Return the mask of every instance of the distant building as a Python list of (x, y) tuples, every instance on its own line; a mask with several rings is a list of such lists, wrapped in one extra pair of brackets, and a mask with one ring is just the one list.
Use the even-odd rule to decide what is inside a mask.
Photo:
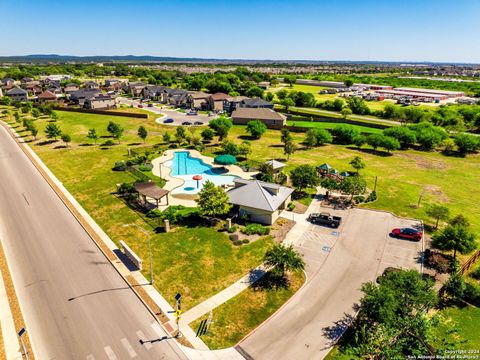
[(143, 97), (149, 99), (162, 102), (165, 102), (165, 90), (168, 88), (164, 86), (154, 85), (147, 85), (143, 88), (142, 93)]
[(84, 86), (84, 88), (91, 89), (97, 89), (99, 88), (99, 84), (93, 81), (87, 81), (83, 84)]
[(226, 113), (230, 113), (232, 112), (237, 108), (241, 106), (242, 101), (249, 99), (251, 99), (245, 96), (236, 96), (234, 97), (230, 97), (224, 100), (223, 107), (224, 111), (228, 112)]
[(26, 90), (19, 88), (12, 88), (6, 92), (6, 96), (10, 97), (13, 101), (17, 101), (21, 102), (24, 101), (28, 101), (28, 93)]
[(57, 101), (57, 95), (52, 92), (48, 90), (45, 90), (37, 96), (37, 100), (40, 102), (53, 102)]
[(187, 107), (189, 108), (201, 110), (206, 110), (208, 107), (208, 100), (210, 96), (210, 94), (202, 92), (189, 92), (187, 96)]
[(74, 104), (78, 104), (80, 106), (84, 106), (85, 100), (94, 98), (95, 97), (101, 93), (100, 90), (96, 89), (80, 89), (82, 90), (75, 91), (70, 94), (70, 99)]
[(137, 97), (141, 95), (143, 90), (147, 85), (143, 83), (139, 82), (136, 82), (132, 83), (128, 83), (124, 84), (124, 90), (132, 95), (132, 96)]
[(11, 88), (15, 86), (15, 80), (12, 78), (3, 78), (1, 81), (1, 85), (5, 88)]
[(255, 98), (253, 99), (245, 99), (240, 103), (240, 107), (253, 108), (266, 108), (273, 109), (274, 105), (271, 103), (267, 101), (260, 98)]
[(246, 124), (252, 120), (259, 120), (267, 125), (282, 126), (286, 125), (286, 118), (284, 115), (267, 108), (238, 108), (232, 112), (231, 116), (234, 124)]
[(224, 105), (224, 101), (232, 97), (224, 93), (218, 92), (217, 93), (210, 95), (208, 99), (208, 109), (214, 111), (223, 111)]
[(100, 94), (92, 98), (89, 98), (85, 99), (84, 104), (84, 108), (89, 109), (107, 109), (114, 108), (116, 107), (116, 103), (115, 98), (114, 98), (109, 95), (104, 94)]
[(266, 81), (262, 81), (264, 82), (260, 82), (256, 85), (259, 87), (265, 90), (269, 88), (270, 86), (270, 82)]
[(188, 93), (186, 90), (180, 89), (174, 89), (166, 88), (165, 90), (166, 102), (167, 103), (173, 106), (178, 107), (182, 107), (186, 106)]
[(79, 90), (79, 88), (78, 84), (74, 83), (70, 83), (66, 85), (63, 90), (64, 90), (65, 93), (69, 95), (71, 93)]

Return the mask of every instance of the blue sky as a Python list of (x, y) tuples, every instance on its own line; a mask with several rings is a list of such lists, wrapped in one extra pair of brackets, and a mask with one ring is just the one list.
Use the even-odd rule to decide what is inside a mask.
[(27, 0), (0, 0), (0, 29), (2, 36), (0, 43), (0, 55), (46, 54), (50, 53), (76, 55), (146, 55), (191, 57), (269, 59), (356, 60), (480, 62), (480, 0), (361, 0), (295, 0), (231, 1), (121, 0)]

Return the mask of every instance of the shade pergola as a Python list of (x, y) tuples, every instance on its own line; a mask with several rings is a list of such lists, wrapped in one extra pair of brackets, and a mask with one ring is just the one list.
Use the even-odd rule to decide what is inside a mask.
[(333, 169), (329, 172), (332, 174), (337, 175), (339, 173), (338, 170), (334, 169)]
[(169, 191), (161, 188), (152, 182), (147, 182), (143, 183), (136, 183), (134, 186), (138, 194), (142, 196), (145, 203), (147, 202), (146, 197), (151, 198), (155, 200), (158, 208), (160, 202), (162, 198), (166, 196), (166, 205), (169, 205), (168, 196)]
[(225, 165), (232, 165), (237, 163), (235, 156), (227, 154), (223, 154), (225, 155), (220, 155), (216, 157), (215, 157), (214, 161), (216, 164)]
[(341, 172), (340, 175), (344, 177), (349, 177), (350, 176), (349, 172), (343, 171), (345, 172)]
[(328, 171), (333, 168), (329, 165), (330, 164), (325, 163), (319, 166), (320, 171), (321, 170)]

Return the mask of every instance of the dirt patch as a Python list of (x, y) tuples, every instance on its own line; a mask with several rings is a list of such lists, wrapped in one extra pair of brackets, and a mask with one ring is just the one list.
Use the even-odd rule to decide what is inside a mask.
[(439, 159), (428, 159), (425, 157), (420, 155), (405, 153), (398, 153), (398, 157), (403, 157), (414, 161), (417, 168), (424, 169), (438, 169), (440, 170), (447, 169), (447, 166), (443, 160)]
[(448, 196), (443, 192), (439, 186), (435, 185), (427, 185), (423, 187), (425, 192), (433, 195), (439, 199), (439, 201), (447, 203), (449, 200)]
[(272, 227), (272, 231), (271, 234), (275, 239), (276, 242), (282, 242), (285, 238), (287, 234), (295, 224), (295, 221), (289, 219), (283, 218), (279, 218)]
[(295, 207), (292, 212), (295, 213), (300, 214), (304, 214), (307, 210), (308, 208), (309, 207), (297, 201), (293, 201), (293, 202), (295, 205)]

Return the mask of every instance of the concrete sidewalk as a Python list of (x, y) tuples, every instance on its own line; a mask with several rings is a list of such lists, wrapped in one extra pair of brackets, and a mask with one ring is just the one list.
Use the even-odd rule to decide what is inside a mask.
[(23, 358), (20, 349), (20, 345), (18, 339), (17, 331), (16, 331), (13, 318), (9, 304), (5, 287), (2, 274), (0, 274), (0, 322), (6, 358), (9, 360), (20, 360)]

